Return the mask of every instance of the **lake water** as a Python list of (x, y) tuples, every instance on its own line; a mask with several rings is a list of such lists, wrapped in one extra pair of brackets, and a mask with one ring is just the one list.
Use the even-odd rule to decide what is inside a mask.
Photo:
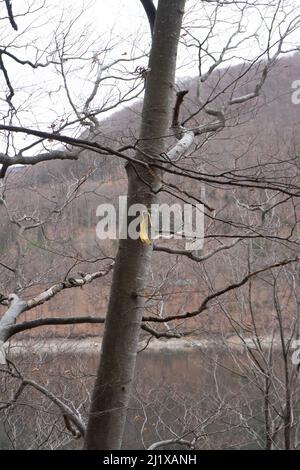
[[(177, 341), (151, 345), (150, 349), (140, 352), (138, 356), (135, 380), (124, 440), (124, 448), (132, 449), (147, 448), (155, 442), (180, 437), (190, 441), (195, 440), (195, 447), (203, 449), (246, 449), (265, 448), (265, 396), (264, 392), (265, 376), (255, 371), (253, 365), (239, 347), (229, 348), (216, 342), (186, 341), (183, 348)], [(57, 347), (57, 341), (46, 341), (37, 345), (25, 348), (23, 344), (15, 344), (11, 351), (11, 356), (22, 374), (41, 383), (65, 402), (79, 411), (83, 419), (86, 420), (91, 392), (99, 357), (99, 343), (91, 341), (82, 343), (62, 341)], [(56, 406), (34, 389), (27, 387), (18, 400), (18, 404), (2, 413), (1, 448), (81, 448), (82, 440), (71, 440), (65, 430), (64, 422)], [(269, 402), (278, 408), (284, 405), (284, 388), (279, 381), (269, 392)], [(16, 388), (19, 381), (8, 379), (1, 382), (1, 401), (5, 402)], [(277, 376), (281, 376), (280, 355), (274, 362)], [(299, 411), (295, 404), (295, 412), (298, 420)], [(294, 385), (297, 394), (299, 379)], [(277, 421), (270, 410), (271, 420)], [(282, 439), (278, 431), (277, 442)], [(172, 444), (169, 448), (176, 448), (177, 444)]]

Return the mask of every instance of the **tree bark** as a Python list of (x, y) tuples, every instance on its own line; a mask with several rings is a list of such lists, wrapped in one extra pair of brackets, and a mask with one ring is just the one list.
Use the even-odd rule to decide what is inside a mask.
[[(128, 239), (120, 241), (115, 265), (99, 366), (93, 393), (85, 441), (85, 449), (109, 450), (121, 448), (127, 412), (134, 375), (140, 328), (145, 302), (145, 290), (151, 261), (152, 245), (147, 245), (138, 240)], [(166, 151), (166, 137), (170, 132), (173, 101), (177, 51), (185, 0), (160, 0), (158, 5), (146, 83), (141, 125), (138, 158), (144, 162), (151, 163), (151, 157), (158, 158), (161, 153)], [(128, 183), (128, 206), (138, 203), (148, 207), (155, 202), (155, 193), (153, 189), (157, 183), (157, 174), (143, 165), (133, 167), (130, 163), (127, 167)]]

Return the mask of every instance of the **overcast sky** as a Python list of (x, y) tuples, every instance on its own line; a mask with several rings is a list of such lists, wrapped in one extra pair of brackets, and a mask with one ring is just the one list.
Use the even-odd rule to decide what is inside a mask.
[[(68, 87), (74, 102), (79, 105), (93, 85), (97, 68), (90, 66), (93, 55), (101, 54), (100, 59), (105, 64), (117, 57), (128, 57), (145, 55), (149, 51), (151, 38), (146, 17), (139, 0), (46, 0), (44, 7), (28, 15), (18, 16), (29, 5), (44, 6), (44, 0), (14, 0), (12, 4), (19, 30), (14, 32), (7, 20), (1, 19), (0, 45), (13, 44), (13, 50), (19, 58), (36, 60), (36, 45), (41, 49), (55, 50), (54, 32), (61, 42), (71, 18), (77, 18), (68, 37), (70, 56), (83, 53), (86, 57), (85, 62), (78, 59), (69, 76)], [(70, 107), (62, 81), (58, 81), (58, 75), (48, 69), (31, 70), (28, 66), (19, 65), (5, 58), (6, 65), (16, 92), (14, 102), (19, 108), (19, 114), (22, 124), (47, 130), (56, 117), (69, 115)], [(239, 43), (239, 52), (233, 51), (228, 57), (227, 66), (242, 60), (248, 60), (257, 55), (266, 45), (266, 26), (272, 22), (272, 13), (268, 8), (271, 2), (267, 1), (259, 10), (251, 9), (244, 18), (242, 25), (247, 40), (243, 43), (240, 36), (234, 41)], [(234, 30), (234, 22), (240, 14), (237, 8), (228, 6), (220, 8), (217, 24), (213, 36), (210, 40), (210, 51), (217, 57)], [(206, 36), (212, 6), (199, 0), (188, 0), (184, 22), (198, 38)], [(180, 42), (177, 76), (198, 75), (197, 49), (185, 46), (186, 35)], [(113, 101), (126, 82), (119, 81), (117, 86), (112, 80), (102, 87), (98, 97), (98, 103), (108, 98)], [(282, 4), (287, 5), (283, 13), (278, 16), (279, 22), (286, 13), (291, 14), (289, 21), (299, 13), (299, 0), (282, 0)], [(0, 84), (0, 112), (4, 115), (8, 113), (5, 98), (7, 88), (2, 76)], [(132, 73), (137, 65), (146, 65), (148, 59), (144, 58), (135, 63), (128, 62), (124, 75)], [(290, 39), (289, 45), (299, 43), (299, 32)], [(209, 55), (207, 55), (203, 73), (211, 66)], [(279, 37), (279, 29), (274, 28), (273, 40)], [(0, 17), (5, 15), (3, 0), (0, 4), (3, 12)], [(122, 68), (113, 71), (115, 75), (122, 73)], [(79, 64), (87, 64), (85, 69)], [(109, 47), (109, 52), (102, 53)]]

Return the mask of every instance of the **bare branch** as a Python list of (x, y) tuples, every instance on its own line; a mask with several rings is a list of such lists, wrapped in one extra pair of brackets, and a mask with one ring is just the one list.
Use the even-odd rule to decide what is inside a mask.
[(16, 32), (18, 29), (18, 27), (16, 23), (14, 18), (12, 9), (11, 0), (5, 0), (5, 2), (7, 10), (8, 15), (11, 25)]
[(288, 259), (272, 264), (253, 272), (248, 273), (244, 278), (238, 282), (229, 284), (228, 286), (209, 295), (204, 299), (200, 306), (197, 310), (191, 312), (187, 312), (183, 314), (175, 315), (171, 315), (164, 318), (156, 317), (143, 317), (144, 322), (145, 321), (162, 323), (174, 320), (179, 320), (191, 318), (198, 315), (207, 309), (211, 301), (225, 294), (242, 286), (248, 282), (252, 278), (262, 273), (275, 268), (284, 266), (295, 262), (299, 262), (300, 258), (299, 256), (293, 259)]
[(44, 303), (49, 300), (63, 290), (75, 287), (81, 287), (92, 282), (93, 280), (98, 279), (108, 274), (112, 269), (115, 263), (113, 263), (105, 270), (98, 271), (90, 274), (83, 274), (81, 278), (75, 278), (69, 277), (64, 281), (54, 285), (27, 302), (26, 310), (29, 310), (35, 307)]
[(152, 36), (153, 35), (155, 19), (156, 15), (156, 9), (154, 5), (152, 0), (140, 0), (143, 6), (147, 16), (149, 23)]

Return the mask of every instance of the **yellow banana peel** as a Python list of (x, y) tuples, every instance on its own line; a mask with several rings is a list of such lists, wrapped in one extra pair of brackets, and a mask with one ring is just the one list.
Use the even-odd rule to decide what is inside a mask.
[(149, 246), (152, 242), (148, 236), (148, 220), (150, 225), (151, 225), (151, 221), (150, 214), (147, 212), (143, 212), (142, 215), (142, 219), (140, 223), (140, 232), (139, 236), (140, 240), (144, 243), (147, 243)]

